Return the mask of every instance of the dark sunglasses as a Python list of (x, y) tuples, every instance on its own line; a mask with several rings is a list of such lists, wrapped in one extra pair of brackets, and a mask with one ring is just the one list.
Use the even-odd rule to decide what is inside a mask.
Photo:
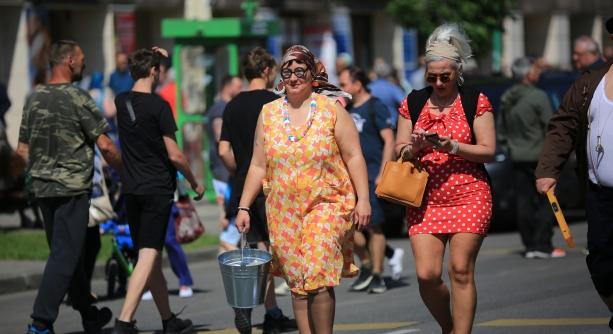
[(285, 68), (281, 70), (280, 74), (283, 79), (289, 79), (293, 73), (297, 78), (303, 79), (301, 78), (305, 78), (307, 72), (307, 68), (298, 67), (294, 70), (292, 70), (288, 68)]
[(433, 84), (437, 82), (437, 80), (439, 80), (443, 83), (447, 83), (452, 80), (452, 75), (447, 73), (443, 73), (445, 74), (437, 75), (431, 74), (426, 77), (426, 82)]

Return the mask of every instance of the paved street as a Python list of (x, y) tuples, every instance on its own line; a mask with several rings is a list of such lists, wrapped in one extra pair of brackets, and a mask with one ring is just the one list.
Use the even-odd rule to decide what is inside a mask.
[[(477, 270), (477, 282), (479, 301), (474, 333), (608, 333), (606, 324), (610, 315), (594, 291), (585, 266), (585, 256), (580, 249), (572, 250), (567, 258), (547, 260), (524, 260), (518, 253), (520, 249), (519, 237), (514, 233), (491, 235), (486, 239), (478, 261)], [(385, 333), (392, 334), (415, 333), (438, 333), (438, 329), (420, 300), (409, 248), (408, 240), (392, 240), (392, 245), (406, 249), (405, 270), (401, 281), (389, 283), (390, 289), (385, 294), (375, 295), (347, 292), (351, 280), (345, 280), (337, 292), (336, 333)], [(175, 311), (180, 311), (184, 306), (183, 316), (193, 319), (202, 333), (236, 333), (232, 328), (233, 313), (226, 304), (220, 273), (216, 261), (193, 263), (191, 267), (196, 283), (197, 293), (191, 299), (181, 299), (176, 296), (177, 281), (171, 272), (166, 272), (170, 289), (174, 289), (171, 301)], [(0, 295), (0, 333), (23, 333), (36, 291), (27, 291), (12, 294)], [(161, 323), (157, 317), (153, 302), (143, 302), (136, 318), (141, 331), (155, 332), (161, 330)], [(58, 333), (79, 333), (81, 327), (78, 315), (68, 307), (63, 306), (55, 328)], [(579, 247), (585, 246), (586, 224), (581, 223), (570, 225)], [(99, 302), (104, 306), (108, 306), (115, 312), (119, 312), (121, 300)], [(284, 311), (291, 314), (289, 297), (279, 297), (279, 303)], [(102, 295), (105, 290), (105, 280), (96, 280), (93, 285), (95, 291)], [(263, 308), (259, 306), (254, 313), (254, 325), (262, 324)], [(556, 235), (557, 244), (562, 245), (561, 239)]]

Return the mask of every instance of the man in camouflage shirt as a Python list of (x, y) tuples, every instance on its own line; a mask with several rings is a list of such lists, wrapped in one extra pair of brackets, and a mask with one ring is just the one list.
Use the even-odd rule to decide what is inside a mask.
[(72, 82), (80, 80), (85, 66), (83, 51), (74, 41), (58, 41), (52, 45), (50, 57), (52, 75), (49, 83), (38, 88), (29, 96), (24, 107), (17, 151), (28, 163), (26, 173), (28, 188), (35, 198), (42, 212), (50, 252), (31, 315), (33, 322), (28, 328), (28, 334), (53, 333), (53, 324), (57, 317), (60, 304), (67, 291), (71, 292), (73, 308), (80, 312), (85, 333), (100, 333), (101, 329), (113, 316), (108, 308), (98, 309), (92, 306), (89, 287), (83, 266), (82, 253), (88, 221), (89, 196), (92, 185), (94, 153), (94, 145), (98, 145), (105, 159), (117, 170), (121, 170), (121, 159), (115, 146), (105, 133), (110, 130), (95, 103), (87, 93), (72, 85)]

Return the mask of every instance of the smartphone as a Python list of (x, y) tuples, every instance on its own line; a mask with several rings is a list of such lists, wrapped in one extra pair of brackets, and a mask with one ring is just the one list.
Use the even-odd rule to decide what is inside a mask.
[(440, 138), (438, 134), (439, 133), (425, 133), (424, 135), (427, 141), (431, 142), (432, 144), (436, 144), (436, 145), (440, 144)]

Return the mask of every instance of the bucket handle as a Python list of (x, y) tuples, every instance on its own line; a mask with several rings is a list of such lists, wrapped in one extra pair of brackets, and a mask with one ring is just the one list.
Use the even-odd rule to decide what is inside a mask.
[(249, 246), (246, 239), (246, 233), (242, 232), (241, 233), (241, 262), (240, 260), (241, 266), (241, 270), (245, 270), (246, 268), (246, 264), (244, 260), (244, 250), (249, 248)]

